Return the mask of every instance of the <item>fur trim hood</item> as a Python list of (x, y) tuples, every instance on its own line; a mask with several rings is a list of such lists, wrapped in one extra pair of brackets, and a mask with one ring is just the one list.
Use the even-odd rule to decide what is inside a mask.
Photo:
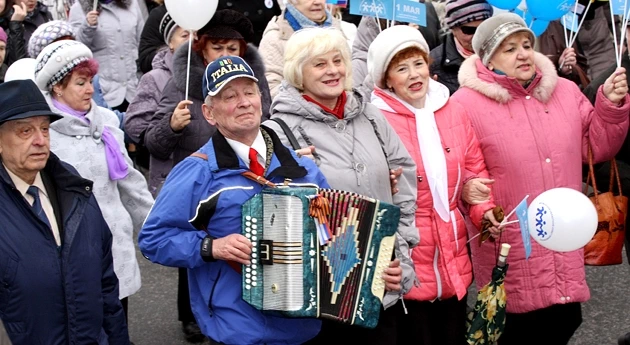
[(519, 83), (514, 83), (514, 78), (496, 74), (483, 65), (478, 55), (474, 55), (465, 60), (460, 68), (458, 76), (460, 87), (465, 87), (473, 90), (502, 104), (508, 103), (513, 99), (513, 95), (521, 94), (526, 95), (530, 94), (545, 105), (550, 100), (558, 82), (558, 76), (555, 67), (549, 58), (540, 53), (536, 52), (534, 58), (534, 63), (536, 67), (536, 77), (527, 90), (521, 87)]
[[(193, 52), (191, 55), (190, 81), (189, 90), (190, 96), (203, 101), (203, 89), (202, 82), (206, 67), (202, 57)], [(173, 78), (178, 90), (185, 93), (186, 85), (187, 61), (188, 57), (188, 44), (184, 44), (174, 53), (173, 62)], [(260, 80), (265, 79), (265, 70), (264, 63), (256, 47), (252, 44), (248, 44), (247, 49), (243, 57), (244, 60), (249, 64), (253, 71), (255, 76)], [(261, 87), (261, 92), (265, 91)]]
[[(93, 10), (93, 1), (91, 0), (78, 0), (84, 13), (87, 13)], [(133, 1), (134, 0), (115, 0), (111, 3), (123, 8), (128, 8), (132, 5)], [(102, 8), (101, 3), (99, 2), (97, 6), (97, 11), (101, 12)]]

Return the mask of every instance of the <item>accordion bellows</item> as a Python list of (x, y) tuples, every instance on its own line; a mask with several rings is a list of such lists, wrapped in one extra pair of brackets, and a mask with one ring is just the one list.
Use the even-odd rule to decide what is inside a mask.
[[(242, 290), (243, 299), (255, 308), (287, 317), (306, 317), (327, 318), (372, 329), (377, 324), (384, 293), (384, 282), (380, 276), (391, 261), (400, 214), (399, 207), (353, 193), (326, 189), (284, 187), (265, 189), (243, 205), (242, 214), (243, 233), (253, 244), (251, 264), (243, 267)], [(312, 216), (311, 202), (317, 197), (324, 198), (329, 211), (324, 222), (330, 230), (330, 239), (320, 240), (322, 223)]]

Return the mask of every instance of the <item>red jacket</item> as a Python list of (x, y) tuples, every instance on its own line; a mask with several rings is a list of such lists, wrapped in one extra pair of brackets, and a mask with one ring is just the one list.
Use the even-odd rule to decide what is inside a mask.
[[(468, 237), (465, 223), (458, 206), (465, 177), (472, 174), (482, 177), (488, 177), (480, 147), (465, 111), (460, 105), (448, 102), (449, 90), (443, 85), (431, 80), (427, 97), (428, 108), (433, 111), (445, 154), (448, 180), (448, 197), (450, 209), (450, 220), (446, 223), (434, 210), (432, 194), (426, 176), (418, 139), (415, 114), (399, 101), (392, 93), (376, 88), (372, 95), (372, 103), (380, 109), (399, 136), (417, 165), (418, 191), (416, 218), (416, 225), (420, 233), (420, 244), (411, 251), (420, 285), (413, 288), (404, 298), (413, 300), (426, 301), (456, 297), (463, 299), (472, 280), (472, 269), (466, 242)], [(484, 212), (495, 206), (491, 201), (482, 205), (471, 207), (471, 214), (478, 224)]]

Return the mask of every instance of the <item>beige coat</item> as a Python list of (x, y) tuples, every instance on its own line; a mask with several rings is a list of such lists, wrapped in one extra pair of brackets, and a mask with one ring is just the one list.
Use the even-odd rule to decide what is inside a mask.
[[(285, 47), (288, 40), (292, 35), (295, 32), (288, 22), (284, 17), (284, 11), (278, 16), (274, 16), (266, 28), (259, 46), (259, 52), (263, 59), (266, 69), (265, 77), (266, 77), (269, 85), (271, 97), (274, 98), (278, 94), (281, 82), (283, 79), (284, 57)], [(337, 18), (333, 17), (333, 26), (341, 30), (340, 22)]]

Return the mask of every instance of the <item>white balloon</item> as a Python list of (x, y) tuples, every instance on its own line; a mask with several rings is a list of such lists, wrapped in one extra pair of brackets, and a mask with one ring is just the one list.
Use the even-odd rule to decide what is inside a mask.
[(218, 0), (166, 0), (165, 4), (168, 12), (177, 25), (187, 30), (199, 30), (208, 23), (215, 13), (218, 5)]
[(534, 199), (528, 208), (529, 231), (532, 237), (542, 246), (551, 250), (561, 252), (573, 251), (584, 247), (592, 238), (596, 231), (598, 223), (598, 215), (593, 203), (582, 193), (573, 189), (565, 188), (555, 188), (544, 192)]
[(32, 58), (23, 58), (16, 61), (8, 68), (6, 72), (4, 81), (6, 82), (16, 80), (34, 80), (34, 74), (36, 66), (36, 60)]

